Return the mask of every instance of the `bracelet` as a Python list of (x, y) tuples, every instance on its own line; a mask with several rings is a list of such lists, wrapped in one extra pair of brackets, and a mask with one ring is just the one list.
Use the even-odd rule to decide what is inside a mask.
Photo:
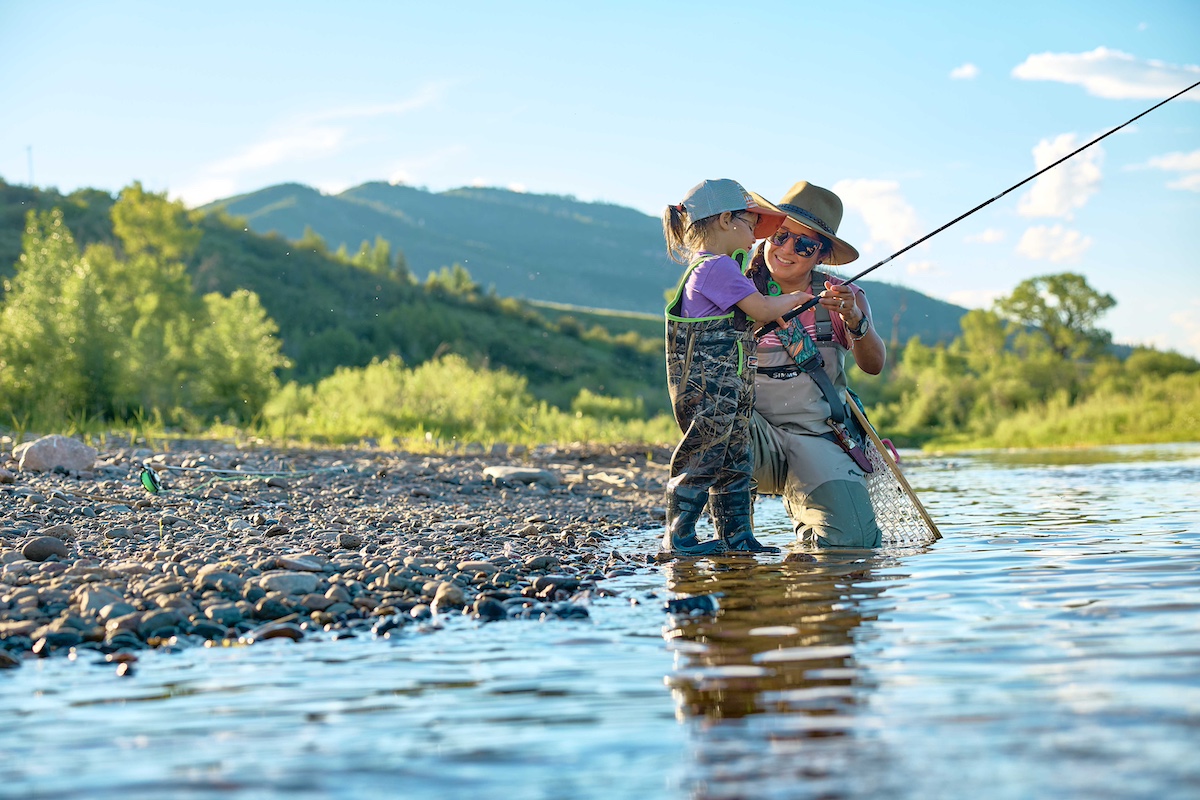
[(870, 321), (866, 314), (864, 313), (857, 327), (854, 329), (847, 328), (847, 331), (853, 340), (858, 341), (865, 337), (870, 328)]

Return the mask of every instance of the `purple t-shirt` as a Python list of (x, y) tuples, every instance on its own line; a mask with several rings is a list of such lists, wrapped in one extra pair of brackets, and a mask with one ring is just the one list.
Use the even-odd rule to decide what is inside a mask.
[(738, 302), (757, 292), (754, 283), (742, 274), (740, 267), (731, 256), (720, 255), (704, 262), (692, 271), (684, 287), (680, 315), (688, 319), (721, 316), (729, 313)]

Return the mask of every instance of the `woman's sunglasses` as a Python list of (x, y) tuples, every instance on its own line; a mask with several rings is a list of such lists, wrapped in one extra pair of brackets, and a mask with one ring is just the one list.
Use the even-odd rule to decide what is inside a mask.
[(822, 241), (803, 234), (798, 234), (781, 228), (768, 239), (772, 244), (778, 247), (784, 247), (790, 238), (795, 240), (793, 248), (796, 255), (802, 257), (808, 257), (819, 251), (823, 245)]

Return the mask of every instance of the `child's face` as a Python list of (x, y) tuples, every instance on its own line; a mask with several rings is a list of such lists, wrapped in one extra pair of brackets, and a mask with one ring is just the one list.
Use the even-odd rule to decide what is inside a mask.
[(759, 220), (759, 215), (753, 211), (743, 210), (734, 213), (731, 221), (734, 227), (736, 245), (735, 249), (743, 249), (748, 250), (752, 248), (756, 240), (753, 232)]

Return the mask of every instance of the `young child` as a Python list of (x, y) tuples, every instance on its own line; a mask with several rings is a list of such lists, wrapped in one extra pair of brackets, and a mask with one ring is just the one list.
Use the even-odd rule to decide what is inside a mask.
[[(754, 538), (751, 523), (751, 471), (750, 427), (755, 370), (755, 340), (748, 317), (761, 322), (777, 318), (809, 298), (803, 293), (764, 296), (743, 273), (742, 263), (756, 239), (772, 235), (787, 216), (783, 211), (730, 179), (706, 180), (692, 189), (682, 203), (665, 208), (662, 224), (670, 258), (689, 265), (666, 309), (666, 352), (668, 383), (675, 418), (684, 435), (672, 455), (669, 481), (666, 489), (667, 523), (662, 548), (663, 556), (702, 556), (730, 551), (779, 552), (779, 548), (765, 546)], [(697, 539), (695, 525), (709, 502), (718, 538), (702, 542)]]

